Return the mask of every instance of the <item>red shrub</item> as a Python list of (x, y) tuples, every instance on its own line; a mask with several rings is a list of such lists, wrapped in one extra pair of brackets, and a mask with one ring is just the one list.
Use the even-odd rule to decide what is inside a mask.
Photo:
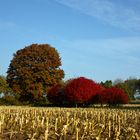
[(103, 91), (99, 93), (99, 102), (102, 103), (106, 103), (110, 105), (124, 104), (128, 103), (128, 98), (127, 94), (124, 94), (126, 93), (122, 90), (115, 87), (111, 87), (111, 88), (104, 89)]
[(72, 80), (69, 82), (68, 83), (64, 90), (65, 93), (67, 98), (70, 102), (79, 103), (85, 103), (89, 101), (93, 98), (93, 95), (94, 97), (99, 90), (100, 90), (101, 86), (93, 81), (89, 79), (82, 77), (78, 77), (80, 78), (76, 78)]
[(105, 89), (101, 90), (101, 91), (97, 93), (97, 94), (95, 99), (92, 100), (98, 103), (105, 104), (108, 102), (108, 96), (106, 94)]
[(47, 95), (47, 99), (51, 102), (55, 104), (61, 104), (64, 100), (64, 96), (63, 87), (65, 87), (61, 84), (58, 84), (56, 85), (49, 90)]

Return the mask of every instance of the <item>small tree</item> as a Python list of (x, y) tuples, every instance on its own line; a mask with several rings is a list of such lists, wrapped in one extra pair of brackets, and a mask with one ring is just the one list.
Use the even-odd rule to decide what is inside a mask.
[(115, 87), (111, 87), (111, 88), (104, 89), (100, 94), (99, 97), (100, 95), (100, 102), (110, 104), (108, 105), (113, 105), (124, 104), (128, 103), (128, 98), (127, 94), (124, 94), (126, 93), (122, 90)]
[(128, 79), (124, 82), (127, 86), (129, 89), (129, 91), (130, 99), (134, 99), (134, 96), (135, 92), (138, 88), (137, 84), (138, 80), (134, 78), (130, 78)]
[(111, 80), (107, 80), (104, 82), (99, 83), (103, 86), (103, 87), (108, 88), (112, 87), (112, 81)]
[(7, 85), (6, 78), (4, 76), (0, 76), (0, 93), (3, 93), (7, 92)]
[(88, 104), (91, 100), (96, 94), (99, 91), (100, 87), (98, 84), (91, 80), (83, 77), (79, 77), (69, 81), (64, 90), (65, 93), (68, 101), (72, 103), (79, 104)]
[(129, 99), (133, 99), (133, 96), (131, 88), (124, 82), (123, 83), (119, 83), (116, 85), (114, 86), (117, 88), (121, 89), (122, 90), (128, 95)]
[(9, 68), (7, 72), (7, 80), (9, 84), (9, 85), (13, 90), (14, 92), (20, 96), (22, 101), (28, 101), (32, 102), (36, 100), (41, 100), (52, 86), (58, 83), (59, 83), (64, 76), (64, 71), (59, 68), (60, 65), (61, 67), (61, 60), (58, 53), (56, 49), (47, 44), (39, 44), (41, 45), (35, 44), (31, 44), (33, 45), (28, 46), (23, 49), (17, 51), (12, 60), (9, 66)]
[(9, 88), (8, 84), (6, 80), (6, 77), (4, 76), (0, 76), (0, 95), (1, 93), (6, 94), (11, 93), (12, 95), (13, 91), (12, 93), (12, 89), (10, 89), (10, 86)]

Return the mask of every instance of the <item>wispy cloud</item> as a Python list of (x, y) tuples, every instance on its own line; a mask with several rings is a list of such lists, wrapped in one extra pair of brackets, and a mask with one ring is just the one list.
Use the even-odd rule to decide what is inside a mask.
[(65, 69), (66, 73), (71, 74), (71, 76), (74, 72), (74, 75), (79, 76), (80, 74), (84, 76), (88, 76), (97, 79), (113, 79), (121, 77), (121, 78), (125, 79), (129, 77), (129, 76), (133, 76), (140, 77), (139, 71), (140, 71), (140, 41), (140, 37), (127, 37), (125, 38), (104, 39), (90, 40), (75, 40), (67, 41), (63, 42), (64, 46), (66, 46), (65, 49), (67, 48), (67, 52), (66, 50), (62, 55), (63, 65)]
[[(84, 13), (97, 18), (113, 26), (115, 26), (121, 28), (122, 28), (133, 31), (140, 31), (140, 11), (138, 7), (136, 8), (133, 6), (128, 6), (126, 2), (125, 3), (121, 2), (106, 0), (55, 0), (58, 2), (65, 5), (75, 9), (79, 10)], [(140, 1), (134, 0), (132, 0), (133, 4), (137, 5), (139, 4), (140, 6)]]

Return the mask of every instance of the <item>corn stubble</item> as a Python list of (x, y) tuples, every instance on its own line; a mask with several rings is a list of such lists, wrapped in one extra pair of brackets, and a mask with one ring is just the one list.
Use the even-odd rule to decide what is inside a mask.
[(140, 140), (140, 110), (130, 110), (108, 109), (98, 109), (90, 108), (86, 109), (78, 108), (46, 108), (12, 107), (0, 107), (0, 140), (18, 140), (16, 139), (23, 140)]

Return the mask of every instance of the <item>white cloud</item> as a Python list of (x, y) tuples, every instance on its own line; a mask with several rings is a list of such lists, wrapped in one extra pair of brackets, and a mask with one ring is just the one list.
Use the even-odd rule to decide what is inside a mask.
[(84, 53), (91, 53), (95, 52), (95, 53), (100, 55), (107, 54), (118, 54), (125, 56), (129, 56), (134, 55), (140, 52), (140, 37), (124, 37), (122, 38), (103, 39), (89, 40), (78, 40), (68, 41), (67, 44), (69, 44), (72, 48), (70, 49), (75, 49), (80, 52), (80, 50), (84, 50)]
[(125, 79), (131, 76), (139, 77), (140, 75), (139, 73), (140, 69), (140, 37), (128, 37), (124, 38), (105, 39), (89, 40), (74, 40), (62, 42), (65, 47), (66, 45), (65, 50), (66, 50), (62, 56), (63, 64), (65, 67), (66, 73), (71, 73), (71, 70), (76, 76), (81, 74), (87, 76), (95, 76), (95, 79), (110, 79), (121, 78)]
[[(133, 7), (129, 6), (126, 4), (120, 3), (116, 1), (104, 0), (55, 0), (58, 2), (65, 5), (78, 10), (84, 13), (97, 18), (104, 21), (104, 22), (117, 27), (122, 28), (133, 31), (140, 31), (140, 10)], [(133, 3), (140, 4), (140, 2), (133, 0)]]

